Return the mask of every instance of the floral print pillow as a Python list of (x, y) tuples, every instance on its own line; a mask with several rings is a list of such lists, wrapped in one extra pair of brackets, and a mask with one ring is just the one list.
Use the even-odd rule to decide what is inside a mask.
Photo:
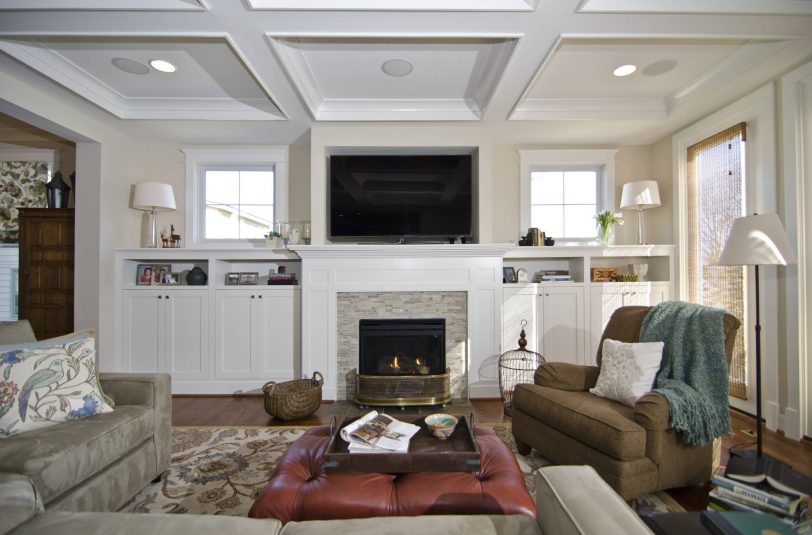
[(64, 337), (10, 346), (0, 346), (0, 439), (14, 435), (100, 413), (111, 412), (112, 408), (103, 395), (97, 378), (95, 340), (92, 331), (84, 331)]
[(651, 390), (661, 363), (664, 342), (632, 343), (625, 343), (605, 338), (602, 348), (601, 368), (595, 387), (588, 391), (598, 396), (617, 401), (629, 406), (633, 407), (639, 398)]

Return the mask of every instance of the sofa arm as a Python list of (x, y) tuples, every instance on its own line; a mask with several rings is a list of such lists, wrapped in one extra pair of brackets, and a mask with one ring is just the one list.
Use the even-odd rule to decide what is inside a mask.
[(665, 398), (657, 394), (649, 392), (638, 399), (634, 407), (633, 420), (647, 430), (658, 431), (665, 431), (670, 428), (669, 421), (670, 415), (668, 402)]
[(589, 466), (565, 466), (545, 466), (535, 472), (537, 520), (542, 533), (547, 534), (572, 535), (596, 535), (610, 533), (622, 533), (628, 535), (652, 535), (652, 532), (618, 494)]
[(169, 374), (141, 373), (100, 373), (99, 378), (103, 391), (112, 398), (116, 405), (142, 405), (152, 408), (155, 420), (154, 427), (154, 438), (157, 454), (157, 465), (159, 473), (165, 471), (169, 466), (171, 454), (171, 436), (172, 414), (171, 381)]
[(6, 534), (44, 510), (42, 500), (31, 480), (25, 475), (0, 472), (0, 535)]
[(544, 363), (537, 369), (534, 376), (535, 384), (539, 386), (553, 388), (560, 390), (571, 391), (586, 391), (595, 386), (599, 373), (599, 368), (595, 366), (587, 366), (558, 362)]

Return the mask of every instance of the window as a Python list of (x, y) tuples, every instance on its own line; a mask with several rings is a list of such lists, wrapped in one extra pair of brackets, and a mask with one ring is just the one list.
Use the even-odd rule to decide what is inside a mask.
[(195, 149), (185, 150), (187, 163), (187, 227), (191, 232), (190, 242), (199, 246), (248, 246), (252, 240), (261, 240), (267, 232), (273, 229), (274, 222), (286, 220), (287, 174), (287, 148), (270, 147), (268, 148), (200, 150)]
[(596, 237), (596, 225), (593, 217), (598, 211), (598, 200), (600, 196), (600, 169), (557, 168), (531, 171), (531, 203), (530, 226), (544, 230), (546, 234), (567, 239), (590, 239)]
[(550, 237), (572, 241), (587, 241), (596, 239), (597, 231), (594, 215), (605, 209), (614, 210), (614, 161), (616, 150), (592, 150), (574, 149), (570, 150), (520, 150), (522, 180), (521, 185), (521, 220), (520, 235), (525, 234), (530, 227), (538, 228)]
[[(745, 318), (745, 295), (746, 281), (744, 268), (740, 266), (718, 266), (718, 260), (726, 242), (734, 218), (745, 216), (745, 123), (740, 123), (688, 147), (687, 152), (687, 255), (688, 268), (687, 287), (689, 301), (722, 308), (738, 318)], [(738, 329), (730, 368), (729, 395), (747, 400), (747, 365), (744, 329)]]

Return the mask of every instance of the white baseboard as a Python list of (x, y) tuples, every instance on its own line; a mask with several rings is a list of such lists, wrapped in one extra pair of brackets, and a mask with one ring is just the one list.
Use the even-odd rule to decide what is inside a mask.
[(497, 381), (479, 381), (479, 382), (469, 385), (469, 399), (500, 399), (500, 394), (499, 387)]
[(770, 430), (775, 431), (779, 430), (780, 424), (780, 410), (778, 404), (774, 402), (767, 402), (766, 407), (765, 416), (764, 414), (765, 422), (765, 427)]
[(783, 426), (785, 437), (795, 440), (800, 440), (804, 437), (801, 432), (801, 418), (800, 413), (798, 410), (791, 408), (787, 408), (783, 416)]

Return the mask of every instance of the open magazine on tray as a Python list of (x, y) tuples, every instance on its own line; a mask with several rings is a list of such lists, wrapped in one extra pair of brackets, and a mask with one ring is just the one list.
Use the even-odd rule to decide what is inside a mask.
[(397, 420), (386, 414), (380, 414), (374, 410), (341, 429), (340, 437), (349, 443), (348, 449), (350, 453), (384, 453), (397, 452), (404, 453), (408, 452), (410, 439), (420, 430), (419, 426)]

